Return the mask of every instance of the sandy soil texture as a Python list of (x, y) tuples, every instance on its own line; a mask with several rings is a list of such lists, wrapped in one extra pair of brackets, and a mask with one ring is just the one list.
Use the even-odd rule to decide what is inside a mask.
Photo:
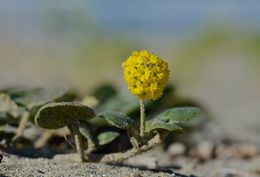
[(146, 170), (139, 170), (138, 168), (120, 167), (113, 165), (107, 165), (99, 163), (86, 163), (82, 164), (78, 163), (60, 162), (56, 162), (52, 160), (43, 158), (35, 159), (21, 158), (16, 156), (5, 154), (4, 158), (0, 166), (0, 176), (3, 177), (171, 177), (172, 175), (166, 173), (158, 172), (159, 173)]

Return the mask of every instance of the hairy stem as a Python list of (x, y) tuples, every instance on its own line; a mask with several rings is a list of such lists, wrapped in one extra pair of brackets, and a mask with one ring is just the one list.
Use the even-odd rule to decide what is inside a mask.
[(81, 162), (84, 162), (88, 160), (84, 153), (84, 145), (82, 139), (82, 137), (79, 131), (79, 123), (77, 120), (77, 123), (72, 125), (70, 125), (70, 130), (71, 130), (74, 137), (74, 139), (76, 147), (77, 153), (79, 157)]
[(96, 161), (98, 161), (106, 163), (116, 162), (125, 160), (143, 152), (147, 151), (148, 150), (154, 146), (161, 143), (163, 139), (161, 137), (158, 133), (156, 136), (155, 136), (147, 142), (148, 143), (142, 146), (137, 149), (133, 147), (133, 148), (125, 152), (115, 153), (110, 154), (106, 155), (96, 156), (93, 155), (91, 158), (91, 160)]
[[(164, 134), (158, 134), (156, 135), (145, 144), (138, 148), (138, 149), (134, 147), (131, 149), (125, 152), (121, 152), (109, 154), (90, 154), (89, 157), (89, 161), (94, 162), (112, 163), (117, 162), (123, 161), (134, 156), (146, 151), (147, 151), (156, 145), (162, 143), (162, 142), (166, 137), (168, 134), (166, 133)], [(76, 154), (65, 154), (61, 155), (56, 155), (54, 158), (54, 160), (61, 161), (68, 160), (66, 161), (76, 162), (74, 161), (78, 159), (77, 158)]]
[(135, 126), (130, 126), (129, 128), (128, 126), (127, 133), (127, 134), (129, 138), (130, 142), (134, 148), (139, 149), (140, 144), (143, 143), (141, 139), (140, 140), (140, 136), (138, 130)]
[(145, 111), (144, 100), (142, 99), (140, 99), (140, 137), (144, 138), (142, 137), (144, 137), (145, 127)]
[(18, 128), (17, 128), (15, 136), (12, 138), (12, 141), (15, 141), (23, 135), (24, 130), (26, 126), (27, 121), (28, 123), (29, 115), (29, 111), (25, 111), (22, 116), (21, 120), (20, 120)]

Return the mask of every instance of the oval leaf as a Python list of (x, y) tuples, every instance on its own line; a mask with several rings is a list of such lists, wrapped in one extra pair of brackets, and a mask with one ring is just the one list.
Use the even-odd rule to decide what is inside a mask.
[(145, 127), (145, 131), (146, 133), (150, 133), (154, 131), (167, 130), (165, 131), (174, 132), (172, 131), (181, 132), (183, 129), (182, 128), (173, 123), (168, 123), (161, 120), (149, 120), (151, 121), (146, 121)]
[(103, 118), (111, 125), (121, 129), (126, 129), (135, 122), (131, 119), (131, 118), (124, 114), (119, 112), (109, 111), (104, 111), (106, 112), (102, 112), (98, 114), (98, 117)]
[(95, 138), (94, 138), (89, 130), (86, 126), (82, 125), (80, 125), (79, 128), (80, 133), (89, 141), (90, 141), (95, 144), (96, 142)]
[(43, 105), (47, 103), (56, 101), (62, 98), (68, 91), (69, 90), (68, 87), (55, 87), (51, 88), (38, 88), (21, 90), (15, 91), (9, 94), (15, 99), (13, 100), (19, 104), (23, 105), (30, 109), (35, 106), (39, 106)]
[(117, 94), (111, 97), (97, 108), (98, 111), (107, 111), (112, 110), (124, 113), (124, 114), (128, 114), (136, 110), (138, 110), (139, 106), (139, 104), (135, 97), (128, 92), (124, 91), (122, 91)]
[(104, 132), (98, 135), (98, 137), (97, 137), (99, 145), (104, 145), (109, 143), (116, 139), (119, 135), (119, 134), (118, 132), (114, 132), (110, 131), (108, 132)]
[(92, 136), (90, 132), (86, 127), (80, 126), (79, 129), (80, 133), (87, 139), (92, 138)]
[(85, 105), (79, 103), (71, 102), (61, 102), (57, 103), (50, 103), (40, 108), (35, 117), (35, 123), (39, 126), (43, 128), (50, 129), (54, 129), (61, 128), (72, 123), (77, 120), (87, 120), (92, 118), (95, 117), (95, 113), (92, 109)]
[(179, 108), (172, 108), (167, 110), (163, 112), (154, 118), (157, 119), (162, 120), (162, 121), (170, 123), (184, 123), (190, 120), (195, 117), (200, 113), (200, 109), (196, 107), (183, 107)]
[(175, 108), (169, 109), (160, 114), (153, 119), (148, 121), (146, 121), (146, 132), (149, 133), (154, 132), (152, 131), (164, 130), (172, 132), (175, 131), (179, 132), (183, 130), (183, 129), (176, 124), (181, 123), (183, 123), (188, 121), (196, 116), (200, 113), (200, 109), (195, 107), (184, 107), (182, 108)]

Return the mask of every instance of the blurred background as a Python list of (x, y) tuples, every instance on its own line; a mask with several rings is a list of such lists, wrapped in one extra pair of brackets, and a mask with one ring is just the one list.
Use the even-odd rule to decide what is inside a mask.
[(237, 138), (255, 142), (260, 144), (260, 78), (260, 1), (254, 0), (223, 0), (213, 1), (199, 0), (195, 1), (179, 0), (167, 0), (161, 1), (149, 0), (137, 1), (113, 0), (107, 1), (97, 0), (93, 1), (83, 0), (72, 1), (66, 0), (59, 1), (9, 0), (10, 1), (0, 0), (0, 87), (5, 87), (21, 85), (49, 85), (63, 83), (68, 84), (80, 93), (87, 94), (101, 83), (112, 83), (119, 88), (127, 89), (122, 78), (121, 63), (130, 55), (132, 51), (145, 49), (156, 54), (168, 62), (171, 70), (171, 80), (177, 87), (178, 94), (194, 99), (200, 103), (210, 114), (215, 122), (226, 132), (230, 135)]

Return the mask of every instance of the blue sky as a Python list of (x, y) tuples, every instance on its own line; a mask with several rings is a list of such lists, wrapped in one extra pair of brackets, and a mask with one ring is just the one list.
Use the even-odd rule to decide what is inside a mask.
[(99, 23), (105, 26), (116, 27), (124, 26), (129, 27), (137, 25), (162, 25), (170, 26), (168, 25), (191, 23), (214, 19), (230, 20), (241, 22), (239, 21), (254, 23), (260, 23), (260, 0), (214, 0), (216, 1), (202, 0), (191, 1), (185, 0), (130, 0), (108, 0), (82, 1), (84, 0), (70, 1), (66, 0), (60, 1), (45, 1), (23, 0), (24, 1), (16, 0), (9, 0), (11, 1), (0, 0), (0, 13), (1, 15), (0, 20), (4, 15), (6, 18), (15, 16), (18, 18), (25, 17), (34, 18), (43, 15), (44, 10), (48, 10), (51, 6), (60, 8), (66, 11), (75, 10), (77, 9), (90, 12), (92, 17)]
[[(64, 19), (79, 12), (83, 13), (82, 17), (86, 16), (86, 19), (90, 17), (98, 27), (106, 33), (110, 33), (126, 35), (138, 33), (141, 34), (150, 33), (154, 34), (158, 33), (163, 34), (173, 33), (177, 35), (180, 33), (188, 33), (194, 30), (216, 24), (232, 24), (240, 26), (244, 28), (260, 28), (260, 1), (258, 0), (200, 0), (193, 1), (183, 0), (126, 0), (97, 0), (93, 1), (87, 0), (80, 0), (72, 1), (68, 0), (46, 1), (24, 0), (0, 0), (0, 35), (12, 35), (12, 31), (17, 32), (35, 34), (36, 36), (41, 34), (43, 26), (47, 22), (45, 18), (51, 10), (56, 9), (65, 14)], [(71, 28), (71, 24), (64, 20), (59, 21), (66, 27)], [(75, 26), (76, 30), (80, 28), (80, 22), (79, 26)]]

